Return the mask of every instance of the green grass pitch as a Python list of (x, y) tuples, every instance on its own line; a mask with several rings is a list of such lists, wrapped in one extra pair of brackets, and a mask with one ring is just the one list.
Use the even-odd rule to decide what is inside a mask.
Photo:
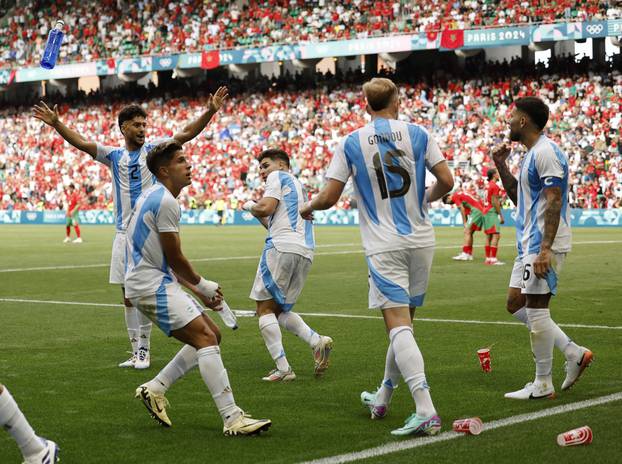
[[(124, 370), (115, 366), (127, 357), (128, 344), (122, 308), (107, 305), (121, 304), (120, 290), (107, 283), (113, 229), (102, 226), (83, 227), (83, 245), (62, 245), (63, 226), (2, 226), (0, 232), (0, 381), (9, 388), (38, 434), (59, 442), (63, 464), (107, 463), (296, 462), (348, 453), (399, 441), (390, 434), (415, 408), (404, 383), (395, 393), (388, 417), (373, 422), (358, 400), (361, 390), (376, 388), (382, 376), (387, 340), (381, 320), (367, 318), (307, 316), (305, 321), (318, 332), (334, 337), (335, 345), (330, 368), (322, 379), (314, 379), (312, 357), (308, 347), (289, 333), (283, 335), (286, 352), (298, 378), (290, 384), (266, 384), (259, 379), (273, 367), (262, 341), (254, 317), (239, 318), (240, 330), (233, 332), (223, 327), (222, 354), (238, 404), (256, 417), (271, 417), (274, 427), (259, 437), (223, 437), (221, 421), (197, 370), (190, 373), (169, 391), (171, 430), (156, 425), (133, 394), (136, 387), (156, 374), (181, 346), (154, 327), (152, 342), (152, 368), (146, 371)], [(557, 323), (608, 327), (562, 327), (574, 340), (594, 350), (595, 362), (571, 391), (559, 391), (564, 376), (562, 355), (555, 351), (554, 376), (558, 399), (528, 402), (505, 400), (502, 393), (519, 388), (533, 377), (533, 366), (527, 329), (518, 325), (468, 324), (460, 321), (515, 321), (505, 312), (505, 297), (514, 253), (512, 229), (504, 228), (499, 256), (507, 266), (483, 266), (483, 236), (476, 235), (476, 262), (452, 262), (451, 257), (458, 252), (463, 232), (455, 228), (439, 228), (431, 280), (424, 307), (418, 309), (414, 332), (424, 356), (432, 396), (447, 431), (454, 419), (476, 415), (488, 422), (622, 391), (622, 272), (622, 235), (619, 229), (574, 229), (574, 246), (561, 275), (559, 294), (550, 307)], [(374, 458), (364, 462), (475, 462), (479, 463), (550, 462), (621, 462), (622, 400), (489, 431), (477, 437), (465, 437)], [(367, 273), (357, 228), (315, 228), (319, 247), (305, 289), (295, 308), (300, 314), (380, 316), (367, 308)], [(248, 295), (266, 233), (259, 227), (214, 227), (184, 226), (181, 233), (183, 250), (201, 274), (220, 283), (231, 306), (237, 309), (254, 309)], [(558, 433), (587, 424), (594, 430), (594, 442), (586, 447), (559, 448), (554, 440)], [(21, 463), (19, 450), (8, 434), (0, 431), (0, 464)], [(492, 343), (493, 370), (489, 375), (481, 372), (475, 351)]]

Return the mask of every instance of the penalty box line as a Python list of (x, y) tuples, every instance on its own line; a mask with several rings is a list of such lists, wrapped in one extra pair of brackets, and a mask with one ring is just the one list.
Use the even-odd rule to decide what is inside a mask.
[[(303, 464), (336, 464), (356, 461), (383, 456), (389, 454), (464, 437), (465, 434), (451, 431), (447, 431), (435, 436), (411, 439), (387, 444), (355, 452), (332, 456), (304, 462)], [(612, 394), (591, 399), (549, 408), (536, 412), (512, 416), (490, 422), (484, 424), (484, 432), (531, 421), (552, 416), (589, 408), (617, 401), (622, 400), (622, 392)], [(482, 436), (472, 438), (472, 440), (483, 440)]]
[[(42, 300), (11, 298), (0, 298), (0, 302), (13, 303), (43, 304), (58, 305), (65, 305), (69, 306), (74, 305), (81, 306), (125, 308), (120, 304), (86, 302), (47, 300)], [(416, 321), (435, 323), (469, 324), (482, 325), (494, 325), (519, 326), (524, 327), (524, 323), (509, 321), (495, 321), (473, 320), (447, 319), (425, 318), (416, 318)], [(358, 319), (382, 319), (382, 316), (362, 315), (321, 313), (309, 312), (297, 312), (302, 316), (335, 318)], [(622, 326), (592, 325), (568, 323), (559, 323), (560, 327), (591, 329), (614, 330), (622, 330)], [(255, 311), (249, 310), (233, 310), (237, 317), (254, 317)]]
[[(109, 263), (101, 264), (61, 265), (62, 266), (43, 266), (20, 268), (12, 268), (0, 269), (0, 273), (30, 272), (35, 271), (58, 270), (89, 269), (87, 268), (102, 268), (109, 267)], [(260, 254), (255, 255), (238, 256), (224, 257), (194, 258), (188, 258), (192, 262), (210, 262), (257, 259), (259, 259)], [(326, 256), (356, 254), (364, 254), (364, 250), (359, 249), (355, 250), (347, 250), (328, 252), (322, 252), (314, 253), (314, 256)], [(573, 243), (573, 245), (615, 244), (622, 243), (622, 240), (607, 240), (605, 241), (582, 241)], [(460, 249), (462, 245), (445, 245), (441, 246), (434, 246), (435, 250), (446, 249)], [(352, 246), (359, 245), (354, 243), (346, 243), (342, 244), (338, 244), (318, 245), (317, 248), (322, 247)], [(500, 247), (515, 247), (515, 244), (501, 244)]]

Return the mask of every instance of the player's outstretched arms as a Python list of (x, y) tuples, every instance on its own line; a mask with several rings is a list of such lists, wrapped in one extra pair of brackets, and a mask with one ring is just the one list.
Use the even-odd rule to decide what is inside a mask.
[(186, 125), (180, 132), (176, 133), (173, 137), (177, 142), (183, 145), (185, 143), (199, 135), (207, 125), (215, 114), (221, 109), (228, 95), (228, 89), (222, 85), (216, 92), (214, 95), (210, 94), (207, 103), (207, 110), (203, 113), (195, 120)]
[(437, 180), (432, 186), (427, 189), (427, 201), (432, 202), (440, 199), (452, 190), (454, 185), (454, 181), (453, 176), (448, 166), (446, 161), (440, 161), (432, 167), (431, 172)]
[(42, 100), (39, 105), (35, 105), (33, 109), (33, 116), (48, 125), (52, 127), (71, 145), (95, 158), (97, 155), (97, 147), (96, 143), (87, 141), (79, 134), (75, 131), (71, 129), (61, 122), (58, 113), (58, 105), (54, 105), (53, 109), (50, 109)]
[(328, 182), (320, 192), (310, 201), (304, 204), (300, 211), (301, 216), (305, 219), (311, 220), (313, 211), (318, 210), (325, 210), (330, 208), (336, 204), (340, 197), (346, 184), (335, 179), (329, 179)]
[(511, 173), (506, 162), (511, 152), (510, 147), (506, 144), (502, 144), (501, 146), (497, 147), (493, 150), (492, 157), (508, 196), (515, 205), (517, 205), (517, 191), (518, 183), (516, 178)]

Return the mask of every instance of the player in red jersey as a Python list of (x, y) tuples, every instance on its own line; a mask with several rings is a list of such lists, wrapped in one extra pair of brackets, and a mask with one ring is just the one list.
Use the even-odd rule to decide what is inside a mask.
[(457, 205), (460, 210), (464, 227), (464, 239), (462, 251), (459, 255), (453, 257), (454, 260), (463, 261), (469, 261), (473, 260), (473, 236), (474, 232), (481, 229), (478, 218), (482, 217), (485, 213), (485, 208), (481, 201), (474, 192), (469, 192), (465, 190), (458, 190), (449, 197), (449, 203)]
[(487, 206), (488, 210), (484, 218), (484, 230), (486, 234), (486, 246), (485, 244), (486, 257), (485, 264), (490, 265), (502, 265), (503, 263), (497, 259), (497, 251), (500, 238), (500, 226), (505, 222), (502, 214), (501, 207), (502, 190), (496, 182), (499, 180), (499, 175), (496, 169), (489, 169), (487, 175), (488, 179), (487, 194)]
[(73, 240), (73, 243), (82, 243), (81, 234), (78, 219), (78, 215), (81, 198), (80, 195), (73, 184), (70, 184), (66, 195), (67, 208), (66, 219), (66, 236), (63, 242), (66, 243), (71, 241), (70, 234), (71, 225), (73, 225), (77, 238)]

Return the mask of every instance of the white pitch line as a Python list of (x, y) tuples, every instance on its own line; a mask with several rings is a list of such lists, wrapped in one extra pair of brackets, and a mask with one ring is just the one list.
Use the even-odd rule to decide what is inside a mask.
[[(7, 273), (52, 270), (64, 270), (108, 267), (110, 264), (91, 264), (75, 265), (49, 266), (0, 269), (0, 273)], [(239, 260), (258, 259), (260, 254), (252, 255), (224, 257), (194, 258), (188, 258), (192, 262), (207, 262), (230, 261)], [(316, 256), (345, 255), (350, 254), (362, 254), (365, 250), (360, 249), (356, 250), (348, 250), (328, 252), (321, 252), (313, 254)], [(622, 240), (612, 240), (608, 241), (588, 241), (574, 242), (573, 245), (611, 244), (617, 244), (622, 243)], [(448, 245), (446, 246), (436, 246), (435, 249), (458, 249), (463, 245)], [(327, 247), (334, 246), (353, 246), (358, 244), (351, 243), (343, 244), (323, 245)], [(503, 244), (499, 247), (515, 247), (515, 244)]]
[[(448, 431), (432, 437), (416, 438), (387, 444), (359, 451), (304, 462), (303, 464), (337, 464), (351, 462), (385, 455), (397, 452), (404, 451), (432, 444), (464, 437), (464, 434)], [(512, 416), (484, 424), (484, 431), (489, 431), (526, 422), (588, 408), (617, 401), (622, 400), (622, 392), (616, 393), (596, 398), (545, 409), (541, 411)], [(473, 440), (483, 440), (478, 437)]]
[[(103, 307), (114, 307), (123, 308), (124, 306), (120, 304), (99, 303), (68, 301), (23, 299), (13, 298), (0, 298), (0, 302), (15, 303), (45, 304), (60, 305), (69, 305)], [(462, 320), (453, 319), (416, 318), (417, 321), (436, 323), (471, 324), (480, 325), (495, 325), (518, 326), (524, 326), (524, 324), (519, 322), (505, 321)], [(342, 318), (355, 319), (383, 319), (379, 316), (342, 314), (321, 313), (299, 312), (300, 315), (314, 317)], [(566, 323), (559, 324), (559, 326), (563, 327), (593, 329), (616, 330), (622, 330), (622, 326), (590, 325)], [(254, 311), (248, 310), (236, 310), (234, 311), (238, 317), (254, 317)]]

